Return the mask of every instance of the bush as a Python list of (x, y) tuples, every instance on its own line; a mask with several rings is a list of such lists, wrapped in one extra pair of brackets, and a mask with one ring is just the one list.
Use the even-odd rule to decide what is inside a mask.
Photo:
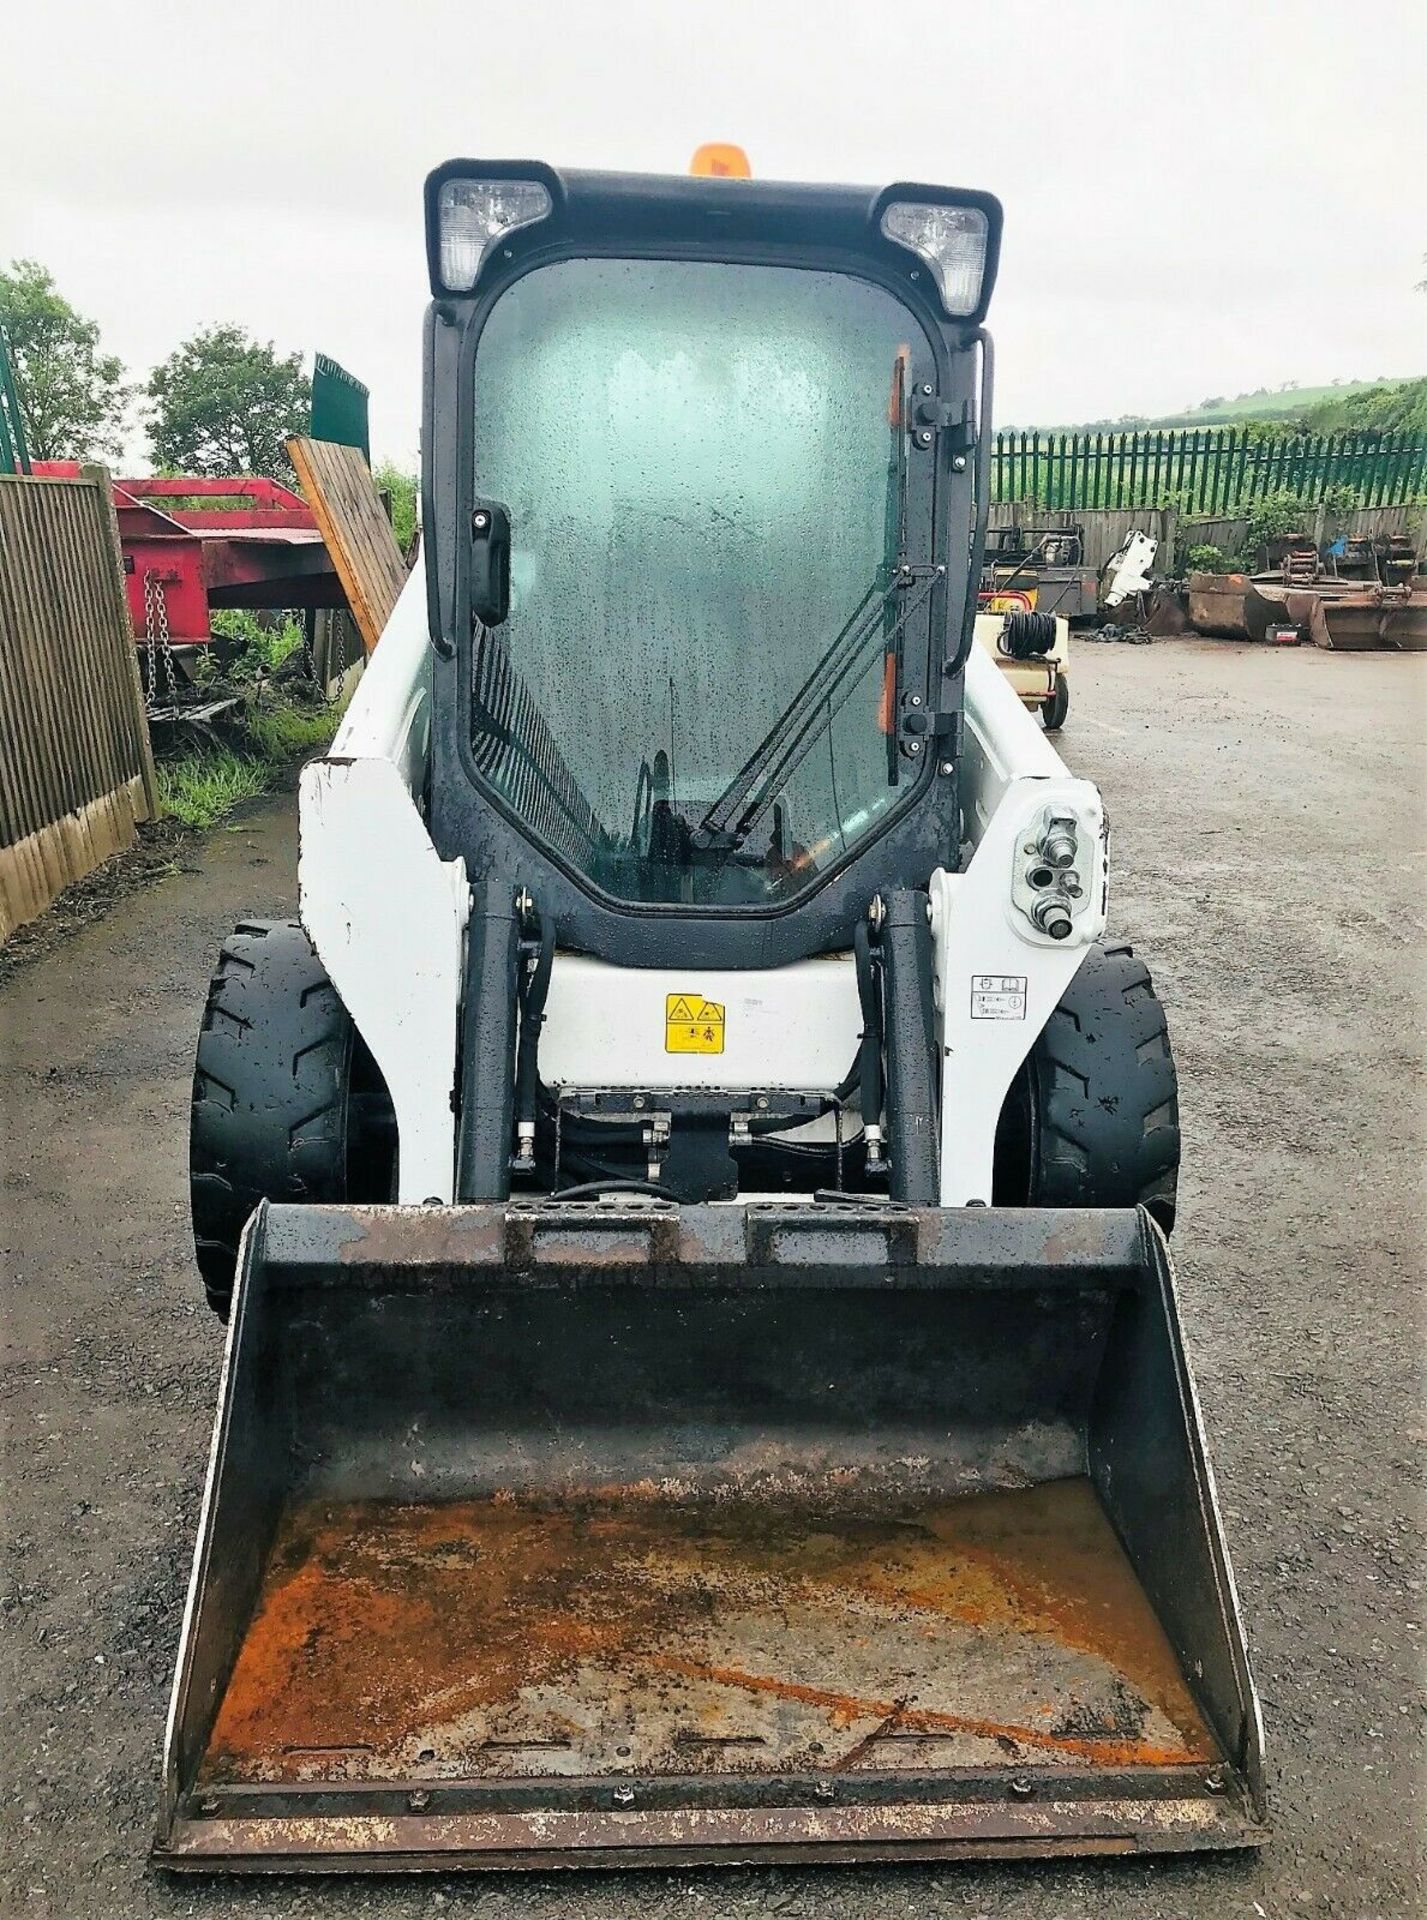
[(377, 489), (389, 496), (391, 504), (392, 529), (398, 546), (404, 557), (408, 552), (416, 530), (418, 479), (416, 475), (404, 472), (388, 459), (375, 470), (373, 477)]
[(1233, 563), (1226, 557), (1218, 546), (1211, 543), (1203, 543), (1190, 546), (1185, 557), (1185, 572), (1225, 573), (1234, 571)]
[(1380, 383), (1327, 399), (1305, 410), (1303, 421), (1305, 430), (1317, 432), (1364, 431), (1427, 432), (1427, 377), (1407, 380)]
[(258, 615), (246, 610), (218, 610), (211, 615), (211, 630), (217, 642), (222, 678), (239, 684), (254, 681), (272, 673), (302, 647), (304, 635), (300, 619), (285, 614), (277, 624), (265, 623)]
[(1246, 530), (1242, 540), (1241, 555), (1253, 566), (1258, 566), (1260, 551), (1272, 541), (1300, 533), (1311, 533), (1316, 515), (1316, 504), (1290, 492), (1279, 492), (1251, 502), (1246, 511)]

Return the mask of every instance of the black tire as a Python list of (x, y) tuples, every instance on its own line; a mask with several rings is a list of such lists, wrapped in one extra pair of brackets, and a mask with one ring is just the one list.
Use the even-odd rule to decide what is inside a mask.
[(1051, 698), (1042, 711), (1044, 729), (1049, 732), (1059, 731), (1063, 726), (1068, 715), (1070, 696), (1069, 686), (1064, 674), (1057, 672)]
[(1147, 969), (1127, 945), (1093, 947), (1034, 1046), (1006, 1098), (997, 1131), (993, 1200), (1000, 1205), (1121, 1207), (1143, 1203), (1167, 1233), (1174, 1223), (1180, 1151), (1177, 1077), (1164, 1014)]
[(210, 1306), (226, 1320), (242, 1228), (260, 1199), (315, 1202), (390, 1199), (396, 1147), (389, 1099), (373, 1062), (304, 932), (295, 922), (242, 922), (224, 943), (205, 1006), (194, 1071), (190, 1134), (190, 1194), (196, 1258)]

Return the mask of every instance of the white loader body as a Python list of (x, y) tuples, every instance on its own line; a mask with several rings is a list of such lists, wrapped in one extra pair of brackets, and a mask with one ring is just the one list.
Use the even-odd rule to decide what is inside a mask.
[(300, 922), (243, 922), (222, 946), (195, 1055), (189, 1178), (199, 1275), (230, 1336), (170, 1722), (155, 1860), (183, 1870), (389, 1871), (1173, 1851), (1257, 1845), (1265, 1833), (1261, 1731), (1168, 1260), (1181, 1141), (1169, 1029), (1142, 959), (1106, 940), (1107, 822), (1096, 787), (1071, 775), (973, 629), (992, 488), (990, 299), (1001, 225), (992, 195), (905, 181), (882, 187), (587, 173), (514, 160), (450, 160), (428, 179), (422, 577), (402, 593), (336, 739), (301, 778)]
[[(429, 753), (429, 640), (424, 582), (412, 575), (327, 756), (307, 766), (301, 781), (300, 905), (303, 924), (391, 1090), (399, 1137), (399, 1201), (407, 1204), (454, 1199), (457, 1045), (468, 890), (464, 862), (439, 859), (420, 810)], [(941, 1205), (990, 1204), (995, 1129), (1007, 1088), (1106, 921), (1107, 827), (1097, 788), (1072, 775), (983, 648), (972, 647), (966, 666), (965, 745), (961, 773), (969, 862), (960, 873), (950, 864), (928, 875), (943, 1072)], [(861, 1014), (850, 956), (809, 958), (775, 970), (721, 972), (626, 968), (557, 952), (541, 1042), (541, 1072), (554, 1083), (639, 1087), (833, 1086), (857, 1047)], [(1026, 881), (1051, 817), (1073, 822), (1077, 897), (1062, 897), (1070, 930), (1058, 939), (1033, 922), (1038, 893)], [(723, 1052), (670, 1054), (665, 1047), (668, 998), (684, 992), (725, 1007)]]

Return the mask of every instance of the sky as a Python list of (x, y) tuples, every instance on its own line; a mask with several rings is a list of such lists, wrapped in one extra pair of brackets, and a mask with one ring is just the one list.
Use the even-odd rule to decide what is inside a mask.
[(420, 195), (424, 173), (446, 157), (540, 157), (559, 165), (680, 173), (702, 140), (740, 141), (759, 176), (879, 184), (905, 178), (990, 189), (1006, 206), (1002, 269), (989, 320), (997, 342), (997, 420), (1021, 426), (1177, 410), (1210, 395), (1427, 370), (1427, 144), (1427, 38), (1421, 0), (1379, 0), (1357, 25), (1338, 0), (910, 0), (875, 7), (866, 0), (403, 0), (204, 5), (163, 0), (0, 0), (0, 259), (36, 257), (137, 378), (200, 326), (233, 321), (285, 351), (326, 351), (371, 386), (373, 454), (416, 465), (425, 274)]

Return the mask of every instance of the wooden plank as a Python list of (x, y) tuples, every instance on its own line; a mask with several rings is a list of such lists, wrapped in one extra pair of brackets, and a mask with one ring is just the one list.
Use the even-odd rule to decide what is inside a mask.
[(96, 507), (114, 564), (106, 577), (108, 651), (115, 664), (114, 701), (122, 715), (137, 716), (137, 726), (133, 728), (137, 765), (142, 778), (148, 818), (157, 818), (161, 809), (137, 650), (134, 643), (124, 579), (122, 547), (109, 472), (101, 465), (82, 465), (80, 476), (95, 483), (98, 495)]
[(304, 497), (314, 514), (369, 656), (379, 639), (407, 577), (405, 565), (363, 456), (359, 449), (306, 438), (289, 439), (287, 449), (298, 476)]

